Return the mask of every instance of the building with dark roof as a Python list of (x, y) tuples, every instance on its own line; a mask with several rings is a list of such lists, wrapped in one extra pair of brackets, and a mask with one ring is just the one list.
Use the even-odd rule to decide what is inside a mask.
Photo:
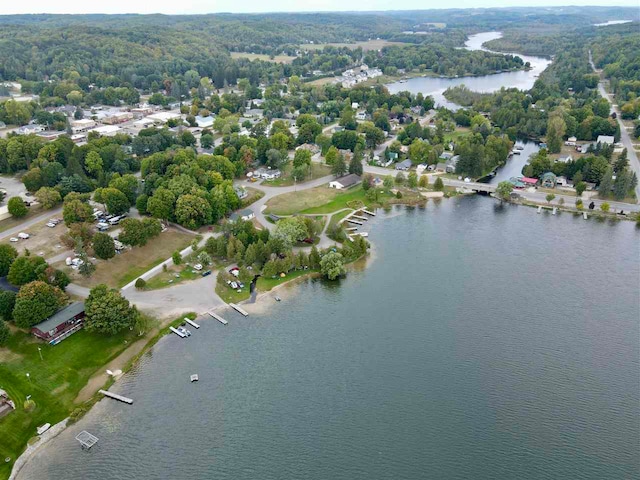
[(76, 302), (60, 310), (50, 317), (42, 322), (32, 327), (31, 332), (37, 337), (53, 345), (57, 344), (82, 328), (85, 315), (85, 307), (84, 302)]

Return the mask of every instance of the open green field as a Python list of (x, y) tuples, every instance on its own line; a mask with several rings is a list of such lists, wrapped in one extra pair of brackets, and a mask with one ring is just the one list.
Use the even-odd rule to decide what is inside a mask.
[(399, 42), (395, 42), (379, 39), (363, 41), (352, 43), (338, 43), (316, 44), (306, 44), (300, 45), (300, 48), (304, 50), (322, 50), (325, 46), (338, 47), (345, 47), (355, 49), (361, 47), (364, 51), (379, 50), (386, 46), (391, 46), (395, 45), (399, 46), (408, 45), (407, 43)]
[[(267, 202), (265, 213), (272, 213), (280, 215), (289, 215), (302, 212), (304, 210), (320, 206), (332, 201), (338, 194), (338, 190), (332, 189), (325, 186), (307, 189), (296, 192), (291, 192), (276, 196)], [(323, 213), (321, 212), (312, 212), (315, 213)]]
[[(46, 423), (54, 424), (66, 418), (73, 408), (74, 399), (93, 374), (118, 355), (136, 338), (135, 332), (127, 331), (114, 336), (105, 336), (81, 330), (58, 345), (51, 346), (22, 331), (16, 331), (9, 340), (7, 345), (0, 349), (0, 388), (4, 389), (16, 404), (16, 410), (0, 419), (0, 459), (11, 458), (11, 463), (0, 462), (0, 478), (7, 478), (14, 461), (32, 437), (36, 436), (36, 428)], [(30, 413), (25, 410), (24, 403), (28, 394), (35, 403), (35, 407)], [(42, 360), (37, 348), (41, 348)]]
[(268, 55), (264, 54), (256, 54), (241, 52), (231, 52), (230, 54), (233, 59), (245, 58), (251, 61), (255, 60), (268, 61), (277, 63), (290, 64), (296, 58), (295, 56), (281, 55), (277, 55), (272, 58)]
[(132, 281), (150, 269), (168, 259), (175, 251), (185, 249), (193, 239), (193, 235), (179, 231), (169, 230), (152, 239), (146, 246), (128, 249), (123, 253), (107, 261), (96, 261), (96, 270), (91, 277), (85, 278), (66, 266), (62, 267), (68, 272), (73, 282), (83, 286), (90, 287), (103, 283), (114, 288), (120, 288)]

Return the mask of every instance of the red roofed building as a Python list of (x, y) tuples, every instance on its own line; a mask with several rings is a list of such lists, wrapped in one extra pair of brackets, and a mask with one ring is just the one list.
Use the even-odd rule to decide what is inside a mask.
[(521, 176), (520, 181), (526, 184), (532, 186), (537, 184), (538, 182), (539, 181), (535, 178), (526, 177), (522, 177)]

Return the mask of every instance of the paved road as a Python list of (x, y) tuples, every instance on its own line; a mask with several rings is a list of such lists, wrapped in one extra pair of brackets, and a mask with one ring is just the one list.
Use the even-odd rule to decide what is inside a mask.
[(57, 208), (45, 211), (45, 212), (37, 216), (30, 218), (19, 225), (15, 227), (6, 230), (0, 233), (0, 239), (15, 236), (20, 232), (25, 230), (34, 225), (48, 219), (56, 217), (60, 217), (62, 212), (62, 207), (57, 207)]
[[(597, 69), (593, 61), (591, 51), (589, 51), (589, 61), (593, 70), (600, 76), (600, 80), (598, 84), (598, 91), (603, 98), (607, 99), (610, 104), (610, 112), (615, 112), (621, 133), (620, 138), (624, 146), (627, 150), (630, 169), (635, 172), (637, 177), (640, 182), (640, 161), (634, 147), (633, 141), (626, 128), (622, 120), (621, 112), (616, 106), (611, 96), (604, 87), (604, 84), (602, 80), (602, 71)], [(636, 187), (636, 198), (640, 200), (640, 183)]]

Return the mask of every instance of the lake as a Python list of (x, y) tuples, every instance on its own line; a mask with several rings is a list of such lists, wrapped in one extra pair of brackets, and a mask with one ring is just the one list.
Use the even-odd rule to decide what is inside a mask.
[[(106, 399), (48, 445), (21, 471), (20, 480), (69, 479), (303, 479), (599, 479), (640, 478), (638, 452), (640, 445), (639, 324), (640, 232), (632, 222), (601, 222), (564, 213), (554, 216), (521, 206), (498, 203), (485, 197), (473, 196), (428, 203), (424, 208), (396, 207), (369, 222), (370, 239), (376, 244), (365, 268), (357, 266), (339, 283), (310, 279), (278, 291), (282, 303), (266, 297), (247, 318), (227, 310), (228, 327), (209, 319), (186, 341), (174, 335), (163, 338), (112, 390), (136, 400), (132, 406)], [(73, 437), (85, 429), (101, 439), (90, 452), (83, 452)], [(189, 383), (191, 373), (199, 373), (200, 382)]]
[[(482, 76), (453, 78), (425, 77), (415, 77), (402, 82), (395, 82), (387, 85), (390, 92), (408, 91), (415, 94), (422, 93), (433, 97), (437, 106), (441, 106), (456, 110), (460, 106), (448, 101), (442, 94), (447, 88), (463, 84), (473, 91), (488, 93), (496, 91), (502, 88), (517, 88), (523, 90), (530, 90), (538, 76), (547, 68), (551, 61), (545, 58), (529, 56), (513, 53), (523, 59), (524, 63), (529, 62), (532, 68), (526, 71), (522, 70)], [(469, 37), (464, 47), (470, 50), (480, 50), (491, 51), (481, 46), (485, 43), (502, 36), (501, 32), (483, 32)]]

